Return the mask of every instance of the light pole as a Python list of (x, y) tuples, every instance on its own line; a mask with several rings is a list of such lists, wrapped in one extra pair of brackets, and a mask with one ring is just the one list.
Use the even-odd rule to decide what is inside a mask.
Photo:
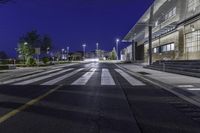
[(99, 43), (96, 43), (96, 50), (97, 58), (99, 58), (99, 49), (98, 51), (99, 47)]
[(85, 58), (85, 52), (86, 44), (84, 44), (82, 45), (83, 49), (83, 58)]
[(65, 49), (62, 49), (62, 60), (64, 60), (64, 53)]
[(68, 61), (69, 51), (69, 45), (67, 48), (67, 59)]
[(99, 44), (100, 43), (96, 43), (96, 50), (98, 50)]
[(117, 60), (119, 60), (118, 55), (118, 51), (119, 41), (121, 40), (117, 39), (116, 40), (116, 48), (117, 56)]

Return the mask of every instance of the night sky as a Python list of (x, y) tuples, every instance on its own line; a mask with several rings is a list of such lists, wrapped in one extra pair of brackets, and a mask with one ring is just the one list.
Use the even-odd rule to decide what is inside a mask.
[[(111, 50), (115, 45), (115, 39), (118, 38), (122, 39), (134, 25), (137, 21), (151, 4), (153, 0), (13, 0), (16, 2), (9, 3), (6, 5), (0, 5), (0, 51), (4, 51), (11, 56), (15, 56), (16, 53), (14, 49), (17, 45), (19, 38), (27, 32), (33, 30), (37, 30), (41, 34), (46, 34), (50, 35), (53, 41), (54, 48), (58, 49), (65, 48), (68, 46), (70, 47), (70, 51), (82, 50), (82, 44), (86, 42), (87, 46), (86, 51), (94, 50), (96, 46), (96, 42), (99, 42), (100, 46), (99, 45), (100, 49)], [(122, 48), (127, 44), (120, 44)]]

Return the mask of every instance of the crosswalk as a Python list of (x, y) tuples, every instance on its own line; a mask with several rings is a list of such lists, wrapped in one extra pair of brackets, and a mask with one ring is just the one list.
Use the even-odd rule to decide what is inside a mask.
[(50, 74), (45, 76), (39, 77), (32, 79), (27, 80), (22, 82), (16, 83), (13, 85), (25, 85), (40, 81), (45, 79), (50, 78), (57, 75), (64, 73), (73, 69), (74, 68), (70, 68), (70, 69), (60, 71), (56, 73)]
[(93, 68), (88, 72), (84, 74), (84, 75), (74, 82), (73, 81), (72, 85), (86, 85), (86, 84), (92, 76), (96, 70), (97, 69)]
[[(145, 82), (144, 84), (143, 82), (138, 80), (132, 76), (120, 69), (115, 69), (101, 68), (95, 67), (85, 68), (87, 67), (81, 68), (63, 68), (61, 67), (56, 69), (52, 69), (38, 73), (33, 74), (8, 80), (1, 83), (1, 85), (54, 85), (61, 84), (75, 86), (85, 86), (89, 84), (89, 82), (93, 82), (91, 80), (93, 76), (95, 76), (99, 75), (100, 79), (99, 78), (95, 78), (95, 80), (98, 80), (100, 81), (96, 81), (95, 81), (94, 85), (98, 82), (100, 86), (112, 86), (119, 85), (119, 77), (125, 79), (127, 83), (128, 84), (132, 86), (145, 86)], [(118, 74), (118, 78), (116, 78), (115, 74)]]
[(108, 69), (102, 69), (101, 80), (101, 85), (115, 85), (115, 83)]

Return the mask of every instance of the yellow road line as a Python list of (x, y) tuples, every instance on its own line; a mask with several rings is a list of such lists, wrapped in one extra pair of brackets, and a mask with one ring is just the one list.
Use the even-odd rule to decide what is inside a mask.
[(57, 90), (63, 86), (61, 85), (59, 86), (58, 86), (54, 88), (42, 95), (34, 99), (33, 99), (25, 104), (16, 109), (15, 109), (0, 117), (0, 124), (4, 122), (14, 116), (26, 109), (37, 103), (49, 95)]

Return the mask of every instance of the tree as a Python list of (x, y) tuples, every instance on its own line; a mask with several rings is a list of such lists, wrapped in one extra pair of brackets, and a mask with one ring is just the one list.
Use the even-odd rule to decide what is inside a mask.
[(17, 50), (17, 53), (18, 51), (20, 57), (23, 59), (25, 64), (28, 65), (33, 65), (34, 63), (33, 55), (35, 54), (35, 48), (36, 48), (40, 47), (41, 43), (40, 35), (38, 34), (36, 30), (34, 30), (30, 32), (27, 32), (24, 36), (20, 38), (19, 43)]
[(117, 53), (114, 47), (112, 51), (111, 51), (109, 59), (112, 60), (116, 60), (117, 58)]
[(32, 49), (31, 45), (26, 42), (22, 42), (20, 43), (19, 44), (17, 50), (18, 53), (21, 59), (22, 58), (24, 60), (24, 64), (27, 64), (28, 66), (31, 57), (32, 57), (35, 52), (33, 48)]
[(32, 32), (27, 32), (24, 36), (19, 39), (19, 44), (17, 50), (21, 58), (23, 58), (24, 61), (27, 65), (31, 64), (29, 63), (34, 61), (32, 60), (34, 56), (35, 54), (36, 56), (36, 48), (40, 48), (41, 52), (45, 53), (49, 51), (52, 46), (52, 41), (50, 37), (46, 35), (43, 37), (42, 38), (40, 34), (37, 34), (39, 33), (35, 30), (30, 31)]
[(47, 53), (52, 47), (52, 42), (51, 38), (47, 35), (45, 35), (42, 40), (41, 47), (41, 52), (43, 53)]
[(39, 48), (41, 45), (41, 36), (36, 32), (38, 31), (34, 30), (30, 32), (28, 32), (25, 34), (26, 35), (20, 38), (20, 42), (25, 43), (23, 42), (27, 42), (32, 48)]

